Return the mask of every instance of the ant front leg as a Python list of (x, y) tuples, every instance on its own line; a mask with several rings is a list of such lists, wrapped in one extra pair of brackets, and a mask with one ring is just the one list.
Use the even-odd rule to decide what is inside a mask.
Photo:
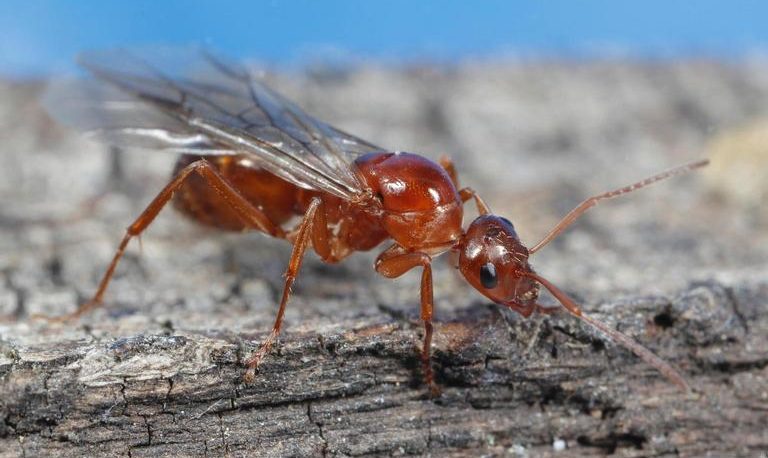
[(331, 256), (324, 204), (321, 198), (314, 196), (296, 232), (291, 255), (285, 277), (282, 295), (278, 311), (272, 330), (267, 338), (256, 352), (244, 362), (247, 368), (244, 378), (245, 383), (251, 383), (255, 377), (255, 372), (262, 360), (267, 355), (280, 333), (287, 303), (289, 299), (292, 286), (297, 276), (310, 240), (312, 240), (315, 251), (324, 259)]
[[(462, 202), (465, 203), (470, 199), (474, 199), (478, 210), (479, 214), (485, 215), (490, 213), (490, 208), (472, 187), (466, 187), (458, 190)], [(443, 155), (439, 158), (439, 162), (449, 176), (455, 188), (459, 189), (458, 175), (454, 164), (448, 155)]]
[(91, 300), (79, 306), (75, 312), (52, 320), (63, 321), (78, 317), (100, 305), (106, 290), (118, 264), (124, 253), (127, 246), (131, 239), (140, 235), (153, 221), (173, 196), (194, 172), (203, 178), (210, 187), (221, 196), (223, 200), (233, 208), (246, 224), (276, 237), (283, 237), (284, 233), (282, 229), (271, 221), (262, 211), (255, 207), (222, 177), (215, 167), (205, 160), (201, 159), (190, 164), (181, 170), (152, 201), (133, 223), (129, 226), (108, 268), (102, 278), (96, 292)]
[(458, 175), (456, 170), (455, 165), (451, 158), (447, 155), (442, 155), (439, 159), (439, 163), (443, 168), (449, 176), (454, 186), (458, 189), (459, 187)]
[(380, 254), (375, 263), (375, 271), (388, 278), (397, 278), (413, 268), (421, 266), (423, 268), (420, 287), (421, 305), (421, 319), (424, 323), (425, 333), (422, 352), (422, 362), (425, 380), (430, 389), (430, 394), (435, 397), (439, 395), (439, 388), (435, 385), (433, 371), (431, 365), (431, 346), (433, 331), (433, 289), (431, 259), (427, 254), (418, 252), (409, 252), (400, 246), (395, 244)]

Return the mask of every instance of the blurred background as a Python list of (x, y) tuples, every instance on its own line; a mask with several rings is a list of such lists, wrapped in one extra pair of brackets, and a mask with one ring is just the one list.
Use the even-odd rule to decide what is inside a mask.
[(35, 1), (5, 0), (0, 5), (0, 72), (13, 76), (43, 75), (71, 67), (72, 56), (84, 49), (145, 44), (183, 45), (204, 44), (238, 57), (281, 64), (332, 59), (343, 61), (375, 60), (381, 62), (458, 62), (477, 59), (528, 57), (572, 58), (629, 56), (651, 58), (690, 56), (742, 57), (764, 51), (768, 40), (768, 4), (758, 1), (674, 1), (614, 2), (606, 0), (531, 2), (493, 0), (480, 2), (448, 1), (415, 2), (398, 0), (383, 3), (346, 1), (221, 1), (184, 0), (115, 2), (46, 0)]

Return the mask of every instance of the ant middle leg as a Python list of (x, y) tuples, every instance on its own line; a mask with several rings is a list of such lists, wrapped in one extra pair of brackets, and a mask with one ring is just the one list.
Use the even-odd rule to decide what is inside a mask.
[(429, 388), (432, 397), (439, 396), (440, 390), (434, 382), (434, 376), (431, 364), (431, 345), (433, 333), (433, 289), (431, 259), (427, 254), (418, 252), (407, 252), (398, 245), (393, 245), (380, 254), (376, 261), (375, 266), (376, 271), (385, 277), (392, 278), (398, 277), (415, 267), (422, 266), (422, 274), (420, 287), (421, 311), (420, 317), (424, 325), (425, 332), (421, 356), (425, 382)]
[(267, 355), (277, 339), (281, 330), (287, 303), (290, 297), (292, 286), (297, 276), (303, 260), (305, 252), (311, 240), (316, 252), (324, 259), (332, 255), (329, 242), (324, 203), (320, 197), (314, 197), (307, 209), (303, 218), (296, 231), (289, 263), (286, 271), (282, 295), (277, 314), (272, 330), (256, 352), (245, 361), (247, 368), (244, 378), (245, 383), (251, 383), (255, 377), (255, 372), (262, 360)]
[(470, 199), (474, 199), (479, 213), (483, 215), (490, 213), (490, 208), (472, 187), (466, 187), (459, 189), (458, 175), (454, 163), (450, 157), (446, 155), (442, 155), (439, 159), (439, 162), (449, 176), (453, 184), (458, 191), (462, 202), (465, 203)]
[(458, 174), (456, 170), (455, 165), (452, 159), (447, 155), (443, 154), (439, 159), (439, 163), (443, 168), (449, 176), (454, 186), (458, 189), (459, 187)]
[(159, 213), (193, 173), (197, 173), (228, 204), (232, 207), (247, 225), (276, 237), (284, 237), (283, 229), (271, 221), (262, 211), (255, 207), (222, 177), (215, 167), (205, 160), (201, 159), (190, 164), (182, 169), (158, 194), (146, 208), (128, 228), (109, 266), (104, 274), (94, 295), (89, 301), (80, 305), (77, 310), (70, 314), (48, 319), (56, 321), (64, 321), (78, 317), (100, 305), (104, 295), (117, 266), (125, 251), (127, 246), (131, 239), (138, 236), (152, 223)]

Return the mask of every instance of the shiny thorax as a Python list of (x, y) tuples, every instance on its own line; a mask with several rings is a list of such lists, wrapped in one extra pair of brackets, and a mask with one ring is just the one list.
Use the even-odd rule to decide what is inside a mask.
[[(408, 153), (370, 153), (357, 159), (354, 165), (369, 187), (373, 199), (356, 203), (344, 200), (327, 193), (305, 190), (258, 167), (248, 157), (226, 156), (209, 156), (205, 157), (248, 201), (261, 210), (275, 223), (283, 226), (295, 217), (303, 215), (313, 197), (320, 196), (325, 203), (326, 219), (331, 229), (334, 260), (340, 260), (354, 252), (370, 250), (389, 238), (406, 248), (437, 252), (444, 251), (454, 245), (461, 235), (463, 210), (458, 192), (443, 167), (419, 155)], [(224, 204), (219, 193), (198, 176), (191, 176), (174, 198), (174, 205), (181, 212), (201, 224), (232, 231), (242, 231), (250, 228), (230, 206)], [(173, 174), (202, 157), (181, 155)], [(286, 238), (290, 239), (290, 231), (286, 229)]]

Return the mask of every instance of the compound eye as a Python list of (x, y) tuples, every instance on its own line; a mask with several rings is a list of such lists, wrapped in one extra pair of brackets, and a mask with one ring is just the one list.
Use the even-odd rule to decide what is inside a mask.
[(481, 266), (480, 271), (480, 281), (483, 287), (487, 289), (491, 289), (497, 286), (498, 280), (495, 265), (491, 261)]

